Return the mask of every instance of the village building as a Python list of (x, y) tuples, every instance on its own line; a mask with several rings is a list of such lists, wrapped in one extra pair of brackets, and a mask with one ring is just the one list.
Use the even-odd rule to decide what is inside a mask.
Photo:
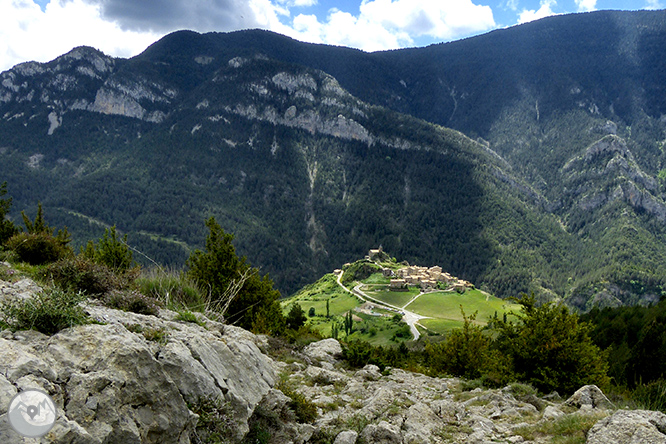
[(402, 290), (407, 288), (407, 283), (405, 279), (391, 279), (390, 281), (389, 288), (392, 290)]

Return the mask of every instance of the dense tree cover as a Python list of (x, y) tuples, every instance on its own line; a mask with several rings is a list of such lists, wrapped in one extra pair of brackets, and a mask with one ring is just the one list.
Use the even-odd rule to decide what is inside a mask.
[(649, 307), (642, 306), (594, 309), (581, 317), (595, 326), (591, 333), (591, 337), (598, 346), (607, 351), (610, 365), (609, 374), (617, 385), (632, 387), (666, 378), (666, 298), (662, 298), (660, 302)]
[(272, 281), (266, 276), (260, 276), (258, 270), (247, 264), (245, 257), (238, 257), (232, 243), (233, 235), (225, 232), (212, 216), (206, 222), (209, 232), (206, 242), (205, 251), (195, 250), (187, 261), (187, 273), (203, 290), (209, 292), (212, 305), (223, 308), (221, 312), (228, 323), (234, 324), (259, 333), (280, 333), (284, 328), (285, 320), (279, 303), (280, 293), (273, 288)]
[(12, 221), (7, 219), (10, 210), (12, 205), (12, 198), (2, 197), (7, 194), (7, 182), (3, 182), (0, 186), (0, 247), (15, 234), (18, 230)]

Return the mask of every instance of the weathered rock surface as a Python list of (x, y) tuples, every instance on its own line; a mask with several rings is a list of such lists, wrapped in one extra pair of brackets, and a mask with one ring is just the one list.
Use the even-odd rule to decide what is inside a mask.
[[(0, 381), (2, 408), (6, 409), (16, 389), (38, 388), (50, 394), (58, 407), (59, 423), (42, 442), (123, 443), (187, 443), (198, 418), (187, 407), (204, 397), (218, 399), (230, 403), (238, 420), (237, 436), (247, 433), (247, 421), (257, 405), (274, 384), (275, 374), (269, 358), (260, 351), (250, 334), (240, 329), (208, 321), (205, 328), (196, 324), (174, 321), (176, 314), (165, 310), (157, 317), (124, 312), (90, 304), (86, 309), (90, 315), (105, 325), (85, 325), (66, 329), (50, 337), (34, 332), (4, 332), (0, 342)], [(0, 435), (12, 442), (24, 441), (1, 420)], [(148, 340), (142, 332), (160, 332), (164, 339), (159, 342)], [(14, 286), (17, 298), (26, 286), (22, 282), (4, 287), (8, 294)]]
[(620, 410), (601, 420), (595, 424), (589, 432), (588, 437), (587, 444), (603, 444), (616, 443), (639, 444), (666, 444), (666, 415), (660, 412), (648, 411), (632, 411)]
[(612, 409), (614, 406), (596, 385), (587, 385), (577, 390), (565, 403), (565, 405), (579, 408), (602, 409)]
[[(606, 410), (615, 408), (596, 386), (584, 386), (564, 403), (558, 398), (539, 398), (533, 395), (514, 395), (513, 389), (462, 391), (460, 379), (433, 378), (397, 369), (381, 370), (372, 364), (360, 370), (346, 369), (340, 360), (342, 349), (336, 340), (328, 339), (311, 344), (300, 353), (293, 353), (289, 363), (274, 361), (261, 350), (270, 350), (270, 340), (205, 318), (205, 326), (175, 320), (176, 314), (165, 309), (156, 317), (113, 310), (88, 301), (85, 309), (99, 323), (68, 328), (50, 337), (34, 331), (13, 332), (6, 330), (0, 333), (0, 440), (5, 443), (178, 443), (202, 442), (196, 428), (201, 418), (193, 412), (202, 400), (216, 400), (225, 406), (228, 421), (234, 424), (228, 438), (239, 443), (253, 427), (271, 435), (270, 443), (303, 444), (328, 441), (337, 444), (373, 443), (402, 444), (550, 442), (552, 437), (539, 435), (532, 441), (525, 441), (525, 430), (537, 429), (545, 422), (565, 421), (569, 415), (588, 415), (600, 419), (589, 432), (588, 443), (666, 443), (666, 415), (656, 412)], [(7, 406), (16, 392), (30, 388), (47, 391), (57, 404), (58, 416), (55, 426), (45, 437), (33, 441), (20, 437), (5, 420)], [(318, 411), (314, 424), (299, 424), (295, 400), (274, 387), (279, 377)], [(12, 283), (0, 282), (0, 298), (27, 298), (39, 288), (30, 280)]]

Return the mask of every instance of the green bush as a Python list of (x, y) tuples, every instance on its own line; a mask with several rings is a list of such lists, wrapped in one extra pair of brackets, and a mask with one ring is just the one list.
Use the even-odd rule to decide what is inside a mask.
[(117, 272), (124, 272), (137, 265), (133, 259), (133, 254), (127, 243), (127, 234), (121, 239), (118, 238), (115, 225), (110, 228), (105, 230), (103, 237), (99, 240), (97, 246), (90, 240), (85, 249), (81, 250), (83, 255), (96, 263), (105, 265)]
[(293, 303), (289, 312), (286, 318), (286, 326), (290, 329), (297, 330), (304, 325), (307, 320), (304, 312), (301, 307), (299, 303)]
[(15, 300), (2, 304), (0, 311), (4, 317), (4, 323), (14, 331), (33, 329), (48, 335), (52, 335), (63, 329), (87, 323), (88, 318), (80, 304), (84, 299), (83, 295), (56, 289), (39, 292), (33, 298), (22, 300)]
[(61, 288), (66, 290), (83, 292), (89, 295), (100, 295), (115, 290), (126, 288), (130, 286), (132, 279), (131, 274), (116, 274), (108, 267), (104, 265), (95, 263), (83, 256), (64, 258), (48, 266), (46, 270), (46, 276)]
[[(7, 219), (7, 217), (12, 205), (12, 198), (0, 198), (0, 246), (1, 246), (14, 235), (18, 232), (18, 229), (12, 221)], [(4, 196), (7, 192), (7, 183), (3, 182), (0, 186), (0, 197)]]
[(288, 403), (289, 408), (293, 411), (298, 421), (302, 423), (313, 423), (316, 419), (318, 415), (316, 405), (302, 394), (298, 392), (291, 386), (287, 380), (282, 378), (275, 387), (292, 400)]
[(460, 309), (464, 320), (462, 329), (453, 329), (445, 341), (435, 344), (426, 344), (426, 359), (434, 373), (444, 373), (471, 379), (477, 379), (481, 377), (487, 367), (491, 342), (490, 338), (484, 334), (481, 327), (473, 323), (477, 314), (466, 316), (461, 305)]
[(284, 336), (290, 344), (293, 344), (297, 347), (303, 347), (313, 342), (315, 342), (324, 339), (320, 331), (309, 325), (304, 325), (296, 330), (292, 329), (285, 330)]
[(257, 333), (270, 333), (278, 336), (284, 329), (285, 323), (279, 301), (280, 293), (273, 288), (273, 283), (267, 276), (261, 277), (256, 269), (247, 264), (245, 259), (237, 256), (232, 242), (233, 235), (226, 233), (212, 216), (206, 223), (210, 231), (206, 241), (206, 251), (195, 250), (187, 261), (188, 270), (187, 274), (201, 288), (209, 292), (212, 306), (224, 317), (226, 321)]
[(54, 262), (72, 254), (71, 250), (63, 240), (46, 232), (27, 233), (23, 232), (12, 236), (7, 242), (7, 248), (15, 252), (18, 260), (33, 265), (41, 265)]
[(524, 295), (518, 301), (524, 308), (517, 322), (493, 321), (497, 335), (494, 346), (503, 355), (509, 358), (517, 380), (531, 384), (543, 393), (557, 392), (568, 394), (572, 393), (583, 385), (594, 384), (604, 388), (610, 383), (607, 374), (608, 366), (605, 356), (592, 341), (589, 334), (591, 328), (588, 324), (579, 322), (577, 315), (564, 306), (550, 303), (537, 306), (534, 295)]

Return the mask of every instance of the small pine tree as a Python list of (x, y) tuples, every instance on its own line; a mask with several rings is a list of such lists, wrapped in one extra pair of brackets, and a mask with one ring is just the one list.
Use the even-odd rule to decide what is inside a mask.
[(279, 301), (280, 293), (273, 288), (273, 282), (266, 276), (261, 277), (257, 269), (250, 266), (244, 257), (238, 257), (232, 243), (233, 235), (225, 232), (212, 216), (205, 224), (211, 230), (206, 240), (205, 251), (195, 250), (187, 261), (188, 270), (187, 275), (196, 282), (201, 289), (209, 293), (210, 304), (215, 312), (220, 307), (219, 313), (225, 317), (225, 321), (259, 333), (281, 334), (286, 324)]
[(339, 335), (339, 326), (337, 321), (333, 321), (332, 325), (331, 336), (332, 338), (337, 340)]
[(116, 271), (123, 272), (128, 270), (137, 264), (133, 261), (133, 254), (127, 243), (127, 233), (119, 240), (115, 225), (107, 229), (106, 228), (103, 236), (96, 245), (90, 240), (85, 248), (81, 250), (81, 254), (91, 260), (99, 264), (102, 264)]
[(287, 327), (294, 330), (298, 330), (302, 326), (304, 325), (307, 320), (304, 312), (301, 307), (298, 303), (293, 303), (289, 312), (286, 318)]
[(347, 336), (353, 333), (353, 322), (352, 313), (350, 309), (345, 317), (344, 325), (345, 331), (345, 333)]

